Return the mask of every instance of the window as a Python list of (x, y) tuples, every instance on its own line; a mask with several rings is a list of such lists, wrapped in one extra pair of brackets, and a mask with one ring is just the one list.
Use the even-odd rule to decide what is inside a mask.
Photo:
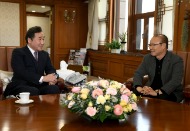
[(174, 15), (173, 13), (174, 9), (174, 5), (172, 0), (99, 0), (99, 4), (105, 5), (103, 6), (99, 5), (101, 9), (99, 9), (99, 15), (100, 15), (104, 16), (99, 18), (99, 25), (100, 33), (99, 44), (104, 45), (104, 43), (113, 39), (118, 39), (118, 32), (122, 33), (127, 30), (127, 43), (125, 48), (129, 52), (136, 52), (147, 53), (149, 50), (148, 44), (154, 33), (162, 33), (168, 36), (169, 42), (169, 50), (173, 50), (173, 42), (172, 44), (173, 36), (173, 31)]
[(107, 21), (107, 13), (108, 9), (107, 11), (108, 7), (107, 0), (100, 0), (98, 3), (98, 10), (99, 24), (99, 39), (98, 41), (99, 45), (103, 45), (106, 43), (106, 39), (107, 33), (106, 31), (107, 27), (107, 23), (106, 25)]
[(155, 6), (156, 0), (116, 0), (118, 1), (114, 1), (114, 15), (112, 15), (112, 16), (114, 20), (114, 25), (112, 26), (113, 30), (113, 39), (119, 40), (118, 39), (118, 33), (123, 33), (127, 31), (127, 43), (125, 49), (126, 50), (131, 52), (135, 52), (138, 51), (143, 52), (149, 50), (148, 45), (149, 42), (154, 33), (154, 18)]
[(147, 52), (145, 51), (149, 50), (148, 45), (149, 42), (154, 33), (154, 18), (155, 4), (155, 0), (150, 0), (152, 1), (146, 0), (128, 0), (130, 4), (131, 1), (132, 2), (131, 4), (133, 8), (132, 9), (131, 13), (133, 18), (129, 19), (129, 26), (133, 27), (132, 29), (131, 27), (128, 33), (132, 36), (129, 39), (129, 43), (132, 43), (129, 45), (129, 50), (136, 52), (134, 51)]

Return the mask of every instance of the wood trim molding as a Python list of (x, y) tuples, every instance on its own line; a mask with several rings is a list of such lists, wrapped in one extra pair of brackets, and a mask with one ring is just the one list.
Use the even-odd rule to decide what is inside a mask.
[(108, 25), (109, 29), (108, 27), (109, 31), (108, 35), (109, 33), (108, 40), (110, 43), (113, 38), (113, 32), (114, 18), (114, 1), (113, 0), (109, 0), (109, 27)]
[(21, 47), (25, 46), (26, 42), (25, 39), (26, 25), (26, 6), (25, 2), (21, 2), (20, 5), (20, 45)]

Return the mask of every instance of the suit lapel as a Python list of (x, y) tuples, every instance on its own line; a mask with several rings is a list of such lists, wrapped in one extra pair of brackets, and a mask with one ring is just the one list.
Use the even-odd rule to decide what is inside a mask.
[(38, 64), (33, 55), (27, 46), (26, 45), (24, 49), (26, 53), (26, 54), (31, 60), (34, 64), (37, 70)]
[(162, 82), (164, 82), (166, 77), (166, 76), (163, 75), (166, 74), (166, 73), (169, 68), (170, 63), (170, 59), (169, 59), (171, 56), (171, 52), (167, 52), (167, 53), (163, 61), (162, 65), (165, 65), (163, 66), (162, 67), (161, 76)]

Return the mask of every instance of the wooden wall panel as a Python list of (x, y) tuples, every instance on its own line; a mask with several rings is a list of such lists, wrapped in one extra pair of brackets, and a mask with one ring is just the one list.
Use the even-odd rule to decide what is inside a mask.
[(53, 60), (57, 61), (56, 65), (56, 69), (60, 69), (60, 61), (65, 60), (67, 63), (68, 57), (67, 55), (59, 54), (54, 57), (57, 58)]
[(120, 82), (124, 82), (129, 78), (133, 77), (135, 71), (141, 62), (143, 57), (130, 54), (130, 53), (125, 55), (117, 54), (105, 53), (97, 51), (93, 51), (89, 50), (88, 53), (88, 60), (91, 64), (91, 74), (94, 76), (99, 76), (103, 78), (108, 79), (116, 80)]
[(123, 75), (123, 63), (119, 62), (115, 62), (110, 60), (109, 63), (109, 68), (108, 66), (109, 71), (109, 75), (110, 74), (116, 77), (121, 77), (122, 79)]
[(24, 0), (27, 2), (25, 3), (36, 4), (42, 4), (43, 2), (43, 5), (49, 5), (53, 4), (54, 0)]
[(124, 65), (124, 71), (123, 75), (124, 73), (124, 78), (127, 79), (131, 78), (132, 75), (133, 77), (135, 70), (136, 72), (136, 70), (138, 66), (138, 63), (136, 66), (132, 65)]
[(107, 62), (100, 60), (91, 60), (91, 65), (94, 71), (95, 70), (102, 71), (103, 72), (107, 72)]
[[(174, 31), (174, 43), (173, 50), (176, 51), (185, 51), (189, 52), (190, 50), (190, 38), (189, 40), (188, 45), (186, 49), (187, 50), (183, 50), (181, 47), (182, 30), (183, 26), (184, 18), (186, 15), (186, 10), (190, 10), (190, 5), (189, 1), (184, 1), (186, 0), (182, 1), (182, 0), (180, 1), (174, 1), (176, 2), (175, 6), (176, 4), (175, 8), (176, 6), (175, 16)], [(188, 14), (188, 20), (190, 24), (190, 17)], [(190, 33), (189, 36), (190, 37)]]
[(66, 23), (64, 17), (64, 11), (67, 10), (70, 12), (74, 10), (76, 10), (77, 13), (78, 11), (76, 7), (72, 7), (68, 8), (69, 7), (60, 6), (57, 10), (59, 18), (58, 20), (59, 22), (59, 26), (58, 37), (59, 41), (58, 39), (59, 44), (58, 45), (58, 49), (61, 49), (76, 48), (76, 44), (79, 45), (78, 43), (79, 38), (78, 31), (78, 21), (76, 17), (75, 21), (77, 21), (73, 23), (73, 22)]

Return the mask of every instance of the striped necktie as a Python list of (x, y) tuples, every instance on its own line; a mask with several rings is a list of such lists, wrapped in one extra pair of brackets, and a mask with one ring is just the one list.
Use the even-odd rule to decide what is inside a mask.
[(34, 57), (36, 60), (37, 62), (38, 60), (38, 52), (36, 50), (34, 53)]

